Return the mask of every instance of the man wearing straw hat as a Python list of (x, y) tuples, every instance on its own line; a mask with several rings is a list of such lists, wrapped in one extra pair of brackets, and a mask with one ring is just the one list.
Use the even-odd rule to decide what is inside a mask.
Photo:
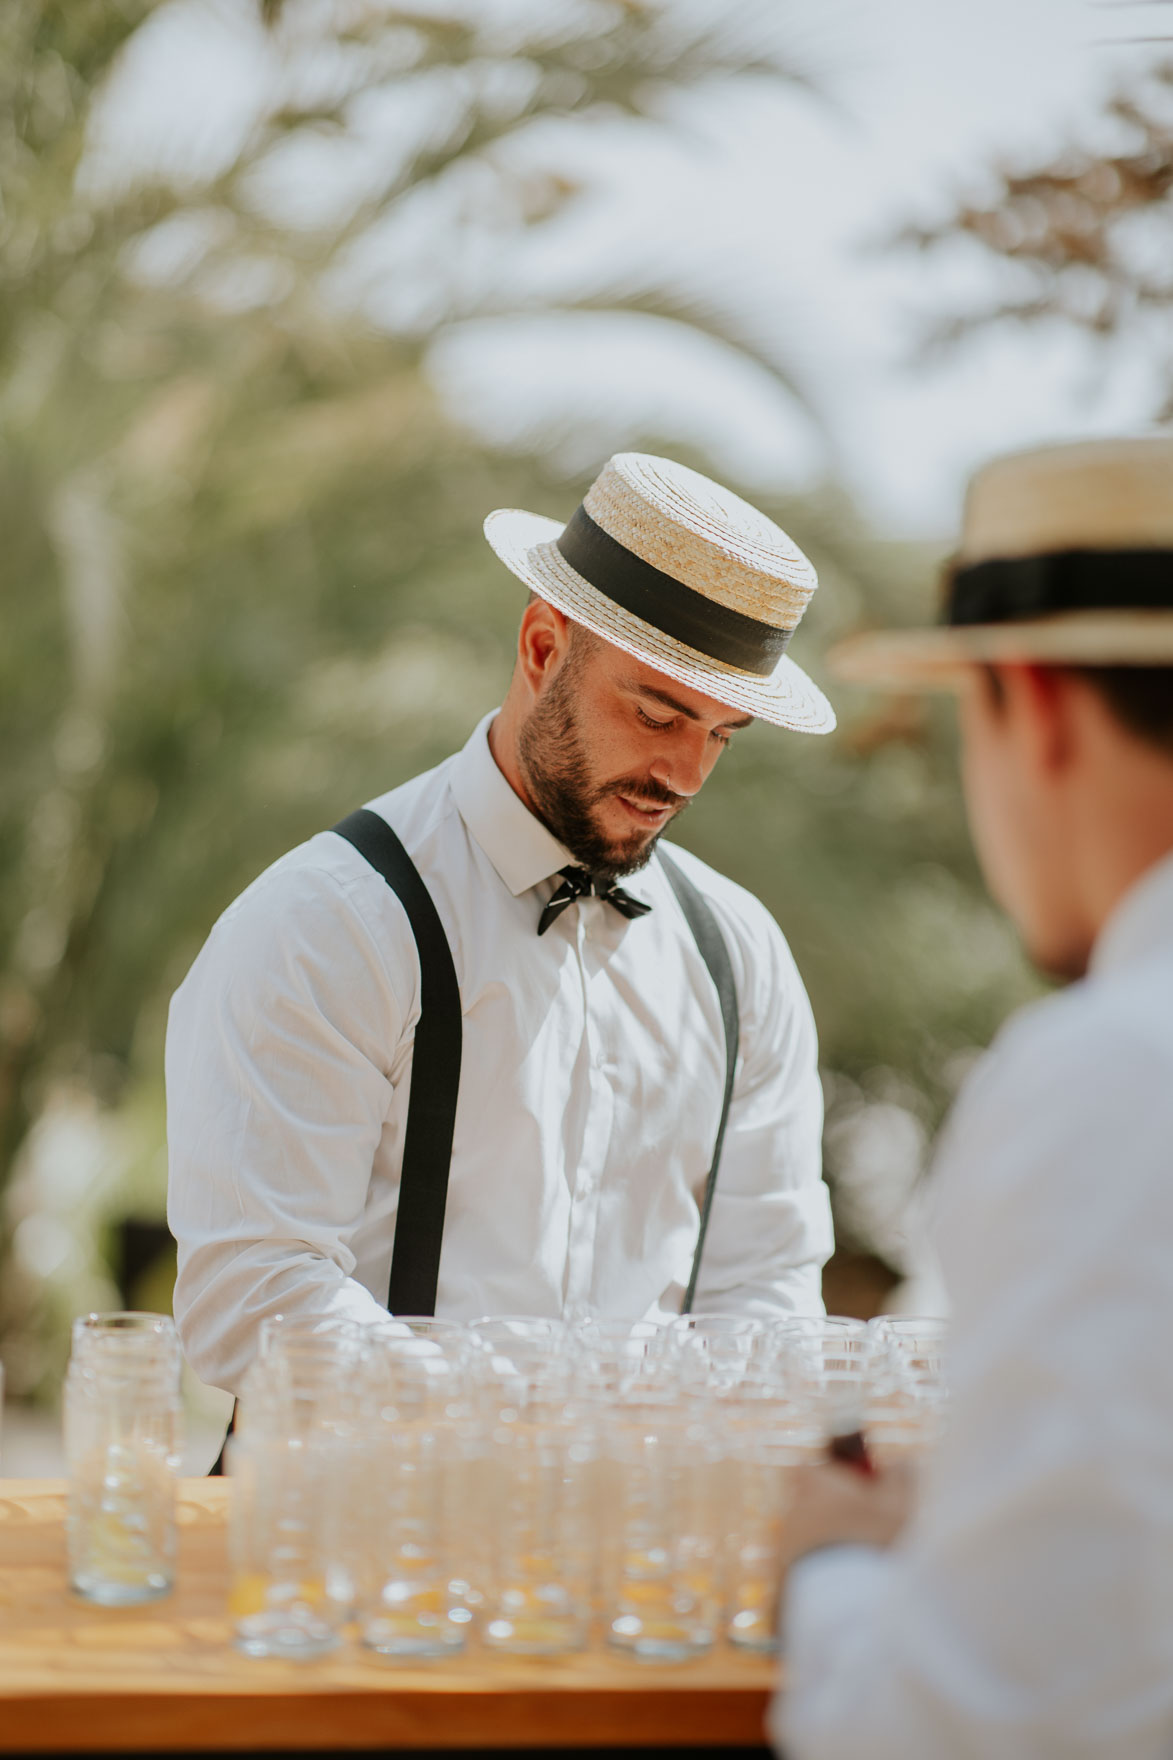
[(952, 1306), (952, 1423), (925, 1471), (910, 1522), (902, 1480), (822, 1466), (808, 1476), (788, 1526), (788, 1696), (774, 1717), (787, 1760), (1074, 1760), (1168, 1760), (1173, 1739), (1173, 439), (1154, 437), (1053, 447), (995, 461), (972, 482), (942, 629), (859, 638), (839, 651), (843, 676), (912, 688), (952, 687), (960, 696), (965, 792), (976, 845), (991, 889), (1013, 918), (1036, 964), (1069, 986), (1012, 1021), (967, 1084), (945, 1133), (935, 1172), (938, 1246)]
[(821, 1310), (820, 1272), (832, 1241), (820, 1166), (821, 1102), (810, 1006), (780, 931), (757, 900), (660, 836), (702, 785), (731, 737), (754, 718), (812, 734), (834, 727), (830, 705), (785, 651), (817, 582), (808, 560), (774, 523), (715, 483), (669, 460), (627, 453), (610, 460), (568, 525), (510, 509), (488, 517), (489, 543), (532, 593), (521, 621), (516, 668), (503, 708), (483, 721), (462, 751), (282, 858), (224, 913), (172, 1003), (167, 1046), (171, 1225), (180, 1247), (175, 1307), (189, 1361), (205, 1380), (236, 1390), (270, 1313), (376, 1321), (387, 1313), (663, 1316), (690, 1307), (767, 1315)]

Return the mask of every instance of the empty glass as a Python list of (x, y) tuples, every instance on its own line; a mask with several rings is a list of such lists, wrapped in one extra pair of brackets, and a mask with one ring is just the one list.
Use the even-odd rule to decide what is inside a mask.
[(469, 1400), (467, 1348), (459, 1331), (440, 1324), (410, 1329), (397, 1320), (376, 1330), (366, 1371), (371, 1404), (364, 1427), (363, 1511), (369, 1551), (358, 1604), (362, 1643), (388, 1658), (436, 1658), (463, 1650), (481, 1587), (470, 1584), (469, 1561), (481, 1551), (467, 1500), (476, 1483), (471, 1471), (476, 1427)]
[(366, 1350), (362, 1329), (338, 1322), (288, 1321), (277, 1318), (262, 1326), (261, 1351), (242, 1385), (236, 1431), (225, 1458), (234, 1485), (231, 1526), (232, 1585), (230, 1603), (238, 1648), (250, 1656), (315, 1657), (334, 1647), (357, 1598), (369, 1542), (362, 1501), (364, 1388), (361, 1373)]
[(776, 1649), (782, 1572), (781, 1555), (786, 1517), (798, 1468), (823, 1456), (823, 1439), (808, 1404), (788, 1397), (767, 1380), (746, 1382), (722, 1409), (722, 1425), (729, 1451), (727, 1525), (724, 1540), (726, 1567), (726, 1633), (732, 1645), (759, 1653)]
[(881, 1316), (868, 1326), (877, 1347), (868, 1417), (869, 1445), (877, 1462), (915, 1458), (933, 1445), (941, 1433), (946, 1417), (945, 1368), (947, 1322), (940, 1318), (911, 1316)]
[(116, 1606), (149, 1601), (167, 1593), (173, 1585), (176, 1543), (175, 1494), (182, 1444), (179, 1347), (173, 1321), (162, 1315), (117, 1313), (80, 1317), (73, 1326), (73, 1351), (64, 1390), (65, 1448), (70, 1478), (67, 1528), (70, 1584), (75, 1593), (98, 1604)]
[(231, 1587), (229, 1604), (237, 1648), (247, 1655), (301, 1660), (321, 1656), (336, 1647), (352, 1604), (354, 1583), (340, 1529), (342, 1508), (336, 1474), (343, 1463), (337, 1442), (323, 1433), (280, 1434), (253, 1420), (245, 1432), (228, 1440), (224, 1461), (233, 1485), (230, 1524)]
[(613, 1647), (644, 1660), (682, 1660), (709, 1650), (719, 1633), (721, 1599), (721, 1469), (723, 1454), (719, 1433), (708, 1421), (703, 1407), (680, 1399), (670, 1387), (659, 1394), (623, 1399), (600, 1414), (602, 1465), (600, 1515), (601, 1607), (606, 1641)]
[(487, 1523), (488, 1547), (483, 1639), (488, 1648), (523, 1655), (554, 1655), (583, 1648), (589, 1636), (597, 1523), (597, 1455), (594, 1429), (573, 1397), (572, 1364), (557, 1338), (526, 1338), (514, 1333), (510, 1342), (497, 1341), (477, 1362), (478, 1402), (485, 1420), (485, 1472), (481, 1518)]

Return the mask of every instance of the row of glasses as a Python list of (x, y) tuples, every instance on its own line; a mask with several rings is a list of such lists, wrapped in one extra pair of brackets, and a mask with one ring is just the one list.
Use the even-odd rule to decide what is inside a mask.
[(942, 1396), (940, 1340), (928, 1322), (917, 1335), (825, 1317), (773, 1322), (717, 1314), (667, 1322), (589, 1320), (574, 1328), (552, 1319), (504, 1316), (470, 1324), (398, 1317), (370, 1329), (335, 1321), (268, 1320), (245, 1386), (228, 1468), (237, 1482), (233, 1521), (234, 1609), (238, 1645), (250, 1655), (310, 1656), (334, 1647), (351, 1621), (367, 1651), (388, 1659), (443, 1658), (463, 1651), (474, 1635), (491, 1652), (553, 1656), (583, 1648), (597, 1631), (613, 1649), (647, 1659), (684, 1659), (704, 1652), (722, 1637), (751, 1651), (774, 1648), (785, 1512), (797, 1470), (828, 1450), (862, 1461), (876, 1436), (891, 1453), (927, 1446), (939, 1424)]

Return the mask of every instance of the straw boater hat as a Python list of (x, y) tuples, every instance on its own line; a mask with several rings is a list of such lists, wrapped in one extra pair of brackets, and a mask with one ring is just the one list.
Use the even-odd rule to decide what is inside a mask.
[(942, 625), (938, 628), (861, 635), (839, 644), (830, 659), (836, 673), (845, 679), (926, 689), (953, 686), (969, 664), (1028, 662), (1058, 665), (1173, 665), (1173, 438), (1156, 435), (1062, 444), (999, 457), (977, 473), (968, 489), (960, 548), (947, 573)]
[(814, 568), (785, 532), (748, 503), (695, 471), (664, 458), (624, 452), (610, 459), (567, 524), (517, 509), (495, 510), (484, 523), (487, 539), (506, 566), (537, 595), (602, 638), (668, 676), (725, 704), (782, 727), (825, 734), (836, 726), (834, 714), (823, 694), (784, 652), (818, 583)]

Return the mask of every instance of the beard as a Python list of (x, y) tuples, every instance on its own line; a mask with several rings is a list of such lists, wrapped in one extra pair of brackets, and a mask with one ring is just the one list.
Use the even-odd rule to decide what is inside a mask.
[(648, 776), (626, 776), (600, 784), (593, 776), (578, 716), (575, 683), (579, 660), (572, 649), (555, 679), (521, 726), (518, 743), (519, 765), (537, 817), (588, 872), (605, 884), (646, 867), (668, 822), (656, 832), (634, 831), (621, 839), (606, 831), (598, 812), (600, 804), (622, 794), (643, 803), (674, 808), (674, 819), (689, 802)]

